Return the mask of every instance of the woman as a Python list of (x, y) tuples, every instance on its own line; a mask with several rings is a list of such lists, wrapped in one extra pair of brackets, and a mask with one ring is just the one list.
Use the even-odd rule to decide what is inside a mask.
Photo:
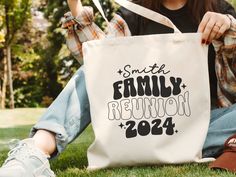
[[(50, 169), (47, 158), (55, 156), (64, 150), (67, 144), (74, 140), (86, 127), (90, 122), (89, 105), (84, 82), (83, 66), (76, 73), (58, 97), (52, 104), (36, 125), (32, 128), (31, 135), (32, 138), (23, 140), (10, 152), (8, 158), (0, 170), (0, 177), (12, 177), (21, 176), (30, 177), (34, 175), (54, 176), (54, 174)], [(234, 18), (236, 14), (232, 6), (223, 0), (164, 0), (160, 1), (156, 0), (142, 0), (135, 2), (141, 5), (154, 10), (166, 16), (183, 32), (202, 32), (202, 41), (203, 45), (209, 45), (213, 40), (218, 48), (225, 45), (223, 41), (227, 38), (228, 41), (235, 42), (231, 39), (236, 36), (233, 32), (235, 30), (236, 22)], [(229, 96), (220, 95), (222, 99), (217, 96), (217, 88), (218, 86), (215, 68), (215, 53), (212, 45), (210, 45), (209, 54), (210, 83), (211, 87), (212, 108), (211, 121), (203, 152), (203, 157), (217, 157), (222, 153), (224, 141), (236, 132), (236, 119), (234, 120), (236, 113), (236, 105), (231, 101)], [(139, 35), (165, 33), (170, 33), (172, 30), (164, 26), (148, 20), (122, 8), (118, 11), (122, 17), (115, 15), (112, 24), (115, 30), (114, 35), (119, 36), (134, 35)], [(91, 8), (86, 7), (82, 7), (80, 0), (68, 0), (69, 6), (73, 15), (80, 23), (79, 41), (68, 46), (77, 58), (81, 57), (81, 43), (85, 41), (104, 37), (105, 34), (92, 22), (93, 16)], [(217, 99), (221, 106), (229, 106), (228, 108), (218, 109)], [(74, 21), (66, 23), (69, 29)], [(117, 31), (116, 24), (121, 28)], [(128, 23), (126, 24), (123, 19)]]

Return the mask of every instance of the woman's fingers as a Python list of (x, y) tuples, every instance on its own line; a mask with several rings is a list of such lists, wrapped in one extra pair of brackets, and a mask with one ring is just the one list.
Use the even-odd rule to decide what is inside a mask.
[(217, 31), (213, 30), (214, 28), (215, 21), (212, 19), (210, 19), (207, 24), (204, 30), (202, 35), (202, 39), (203, 39), (207, 42), (205, 43), (209, 43), (211, 36), (212, 36), (216, 35)]
[(212, 42), (212, 40), (214, 40), (220, 38), (230, 27), (230, 20), (226, 15), (218, 13), (212, 12), (207, 12), (204, 16), (198, 28), (198, 32), (202, 33), (202, 43), (208, 44)]
[(226, 31), (229, 29), (227, 25), (223, 24), (220, 28), (216, 36), (216, 39), (219, 39), (225, 32)]
[(207, 24), (210, 19), (210, 16), (206, 14), (203, 16), (203, 18), (200, 24), (199, 23), (198, 32), (203, 33), (204, 30)]
[(223, 35), (221, 33), (220, 35), (220, 30), (223, 25), (215, 23), (212, 28), (210, 35), (208, 37), (208, 41), (207, 39), (208, 43), (209, 44), (212, 40), (217, 39), (221, 36)]

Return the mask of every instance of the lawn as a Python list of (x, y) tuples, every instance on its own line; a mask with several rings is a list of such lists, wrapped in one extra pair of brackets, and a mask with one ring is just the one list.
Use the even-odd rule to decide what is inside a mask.
[[(66, 151), (65, 151), (56, 159), (51, 161), (51, 167), (56, 173), (58, 177), (120, 177), (234, 177), (235, 175), (231, 173), (217, 170), (218, 171), (209, 170), (207, 166), (209, 164), (188, 164), (175, 166), (175, 165), (144, 167), (120, 168), (101, 170), (91, 172), (86, 170), (87, 162), (86, 152), (88, 147), (93, 141), (93, 135), (91, 126), (89, 126), (83, 134), (75, 141), (67, 147)], [(7, 142), (12, 139), (21, 139), (27, 137), (30, 129), (32, 125), (23, 125), (19, 123), (21, 125), (17, 126), (15, 122), (13, 128), (8, 122), (8, 126), (4, 128), (0, 128), (0, 164), (2, 164), (7, 155), (8, 147)], [(35, 121), (40, 115), (44, 110), (36, 109), (21, 109), (13, 112), (12, 117), (11, 114), (3, 114), (3, 111), (0, 110), (0, 124), (2, 119), (9, 120), (11, 119), (12, 121), (17, 122), (22, 119), (27, 123)], [(16, 111), (18, 115), (19, 113), (18, 121), (13, 121), (17, 118)], [(28, 115), (28, 118), (22, 117), (24, 115)], [(26, 111), (27, 110), (26, 114), (21, 113)]]

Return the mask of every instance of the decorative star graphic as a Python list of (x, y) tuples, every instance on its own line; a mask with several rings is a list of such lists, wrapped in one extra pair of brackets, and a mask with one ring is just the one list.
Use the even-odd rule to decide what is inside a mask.
[(117, 73), (119, 73), (121, 75), (123, 72), (120, 68)]
[(124, 126), (124, 124), (120, 123), (119, 127), (122, 129)]
[(184, 89), (187, 87), (184, 83), (181, 87)]
[(175, 133), (178, 133), (178, 130), (176, 130)]

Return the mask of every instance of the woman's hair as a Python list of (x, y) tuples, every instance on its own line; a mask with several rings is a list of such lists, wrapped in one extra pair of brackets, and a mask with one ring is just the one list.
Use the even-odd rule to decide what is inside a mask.
[[(187, 0), (187, 5), (189, 12), (189, 14), (193, 17), (193, 21), (198, 24), (199, 24), (202, 18), (207, 11), (212, 11), (216, 12), (218, 11), (217, 4), (217, 0)], [(140, 5), (153, 10), (157, 12), (161, 11), (160, 10), (160, 7), (163, 0), (133, 0), (133, 2)]]

